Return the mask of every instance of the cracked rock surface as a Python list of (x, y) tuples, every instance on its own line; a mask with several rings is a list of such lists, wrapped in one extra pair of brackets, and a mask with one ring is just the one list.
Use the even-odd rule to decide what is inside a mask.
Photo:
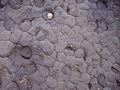
[(120, 90), (120, 0), (0, 0), (0, 90)]

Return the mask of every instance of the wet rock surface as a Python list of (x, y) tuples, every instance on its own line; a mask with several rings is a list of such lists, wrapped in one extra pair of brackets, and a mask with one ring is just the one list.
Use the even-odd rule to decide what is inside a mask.
[(0, 0), (0, 90), (120, 90), (120, 0)]

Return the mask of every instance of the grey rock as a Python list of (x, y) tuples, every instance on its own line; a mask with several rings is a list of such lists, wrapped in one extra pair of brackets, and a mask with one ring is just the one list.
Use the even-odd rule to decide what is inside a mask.
[(84, 2), (84, 0), (75, 0), (77, 4), (78, 3), (79, 4)]
[(32, 24), (31, 23), (29, 20), (26, 20), (20, 24), (21, 30), (25, 32), (29, 30)]
[(103, 90), (112, 90), (112, 89), (108, 87), (104, 87), (106, 88), (103, 88)]
[(10, 19), (6, 19), (4, 22), (4, 26), (6, 30), (13, 30), (14, 26), (14, 24), (15, 24), (13, 20), (9, 18)]
[(89, 74), (85, 72), (86, 73), (81, 73), (80, 81), (81, 81), (86, 84), (88, 84), (90, 81), (90, 75)]
[[(9, 13), (9, 14), (13, 20), (14, 21), (17, 23), (19, 23), (19, 24), (23, 21), (27, 19), (29, 14), (31, 10), (31, 7), (24, 7), (19, 10), (18, 11)], [(23, 10), (23, 8), (24, 8), (24, 9)]]
[(42, 66), (38, 66), (38, 69), (40, 76), (45, 77), (47, 77), (49, 74), (49, 69), (46, 67)]
[(41, 7), (39, 8), (43, 7), (46, 1), (47, 0), (33, 0), (34, 4), (36, 7)]
[(45, 32), (43, 31), (38, 31), (40, 32), (36, 35), (36, 39), (40, 41), (45, 40), (46, 36)]
[(65, 55), (68, 56), (74, 56), (74, 51), (65, 49), (64, 52)]
[(23, 1), (19, 0), (11, 0), (9, 3), (9, 5), (11, 8), (16, 10), (17, 9), (21, 8), (23, 4)]
[(67, 11), (69, 15), (76, 16), (77, 12), (76, 14), (77, 8), (78, 7), (74, 4), (70, 4), (67, 9), (69, 9)]
[(0, 33), (0, 41), (8, 41), (10, 38), (11, 32), (9, 31), (4, 31)]
[(104, 47), (100, 53), (101, 57), (106, 58), (104, 59), (108, 59), (111, 55), (111, 54), (108, 48), (106, 46), (105, 49)]
[[(66, 19), (65, 17), (65, 22), (63, 22), (71, 27), (75, 25), (76, 21), (75, 17), (69, 15)], [(71, 21), (72, 21), (72, 22), (71, 23)]]
[(30, 45), (32, 41), (33, 37), (32, 39), (32, 35), (28, 34), (30, 33), (23, 32), (22, 35), (20, 42), (20, 44), (22, 44), (24, 46)]
[(85, 84), (81, 82), (79, 82), (76, 88), (78, 89), (76, 90), (89, 90), (88, 86)]
[(49, 87), (54, 88), (57, 86), (57, 81), (53, 78), (49, 76), (47, 79), (46, 83)]
[(23, 47), (21, 51), (21, 56), (27, 59), (30, 59), (32, 56), (32, 52), (31, 48), (27, 47)]
[(62, 69), (62, 72), (65, 74), (69, 75), (71, 70), (68, 66), (64, 66)]
[(95, 53), (95, 50), (91, 44), (87, 41), (83, 41), (82, 46), (84, 48), (85, 52), (86, 55), (89, 56)]
[(55, 60), (55, 59), (50, 56), (44, 56), (43, 65), (47, 66), (48, 67), (53, 67)]
[(35, 73), (30, 76), (31, 80), (35, 81), (38, 85), (42, 85), (44, 82), (45, 84), (45, 82), (47, 78), (45, 77), (40, 76), (39, 71), (36, 71)]
[(37, 33), (41, 30), (40, 29), (35, 27), (31, 27), (28, 32), (33, 35), (39, 34)]
[(101, 74), (96, 78), (98, 79), (98, 83), (103, 87), (106, 87), (106, 79), (104, 75), (102, 74)]
[(50, 55), (54, 52), (54, 48), (55, 49), (53, 44), (52, 44), (47, 40), (46, 40), (42, 42), (42, 46), (41, 46), (43, 50), (43, 51), (46, 55)]
[(79, 49), (75, 51), (75, 55), (77, 58), (81, 58), (85, 57), (85, 54), (83, 49)]
[(15, 29), (15, 31), (11, 34), (10, 41), (14, 43), (18, 43), (20, 41), (22, 34), (21, 30), (17, 29)]
[(0, 41), (0, 56), (4, 57), (9, 56), (11, 52), (15, 45), (9, 41)]

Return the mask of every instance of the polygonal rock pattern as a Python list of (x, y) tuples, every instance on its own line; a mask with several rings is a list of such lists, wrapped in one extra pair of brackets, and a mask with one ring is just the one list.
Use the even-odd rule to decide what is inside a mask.
[(120, 0), (0, 0), (0, 90), (120, 90), (120, 29)]

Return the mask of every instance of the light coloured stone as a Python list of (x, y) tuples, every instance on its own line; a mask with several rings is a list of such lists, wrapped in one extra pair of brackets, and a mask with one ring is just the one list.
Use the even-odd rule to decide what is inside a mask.
[(71, 72), (70, 81), (73, 83), (79, 83), (80, 77), (81, 76), (80, 72), (79, 72), (76, 70), (72, 70)]
[(47, 67), (41, 66), (39, 64), (38, 69), (40, 76), (45, 77), (47, 77), (49, 74), (49, 69)]
[(34, 72), (36, 73), (30, 75), (30, 79), (32, 80), (39, 85), (42, 85), (44, 82), (45, 84), (45, 82), (47, 78), (45, 77), (40, 76), (39, 71)]
[(45, 41), (41, 42), (41, 46), (43, 50), (43, 52), (47, 55), (51, 55), (54, 51), (55, 50), (54, 45), (49, 42), (48, 40), (43, 40)]
[(53, 31), (50, 31), (50, 32), (47, 38), (48, 38), (48, 39), (52, 44), (56, 44), (58, 41), (58, 39), (56, 35)]
[(55, 61), (54, 58), (50, 57), (52, 56), (45, 56), (47, 55), (44, 56), (43, 65), (49, 67), (53, 67)]
[(58, 53), (59, 51), (59, 53), (64, 51), (64, 49), (67, 45), (67, 42), (63, 40), (59, 40), (57, 44), (54, 46), (57, 48), (55, 48)]
[(3, 57), (9, 56), (12, 50), (15, 46), (14, 44), (9, 41), (0, 41), (0, 56)]
[(20, 42), (20, 44), (24, 45), (22, 46), (30, 45), (30, 44), (32, 41), (32, 35), (29, 34), (25, 32), (23, 32), (22, 35)]
[(62, 71), (64, 74), (68, 74), (69, 75), (71, 71), (71, 70), (68, 66), (64, 66), (62, 69)]
[(99, 44), (95, 44), (94, 46), (95, 50), (99, 53), (102, 49), (102, 46)]
[(106, 88), (103, 88), (103, 90), (112, 90), (112, 89), (108, 87), (104, 87)]
[(83, 64), (84, 64), (84, 59), (82, 58), (76, 58), (72, 56), (67, 56), (65, 60), (65, 64), (71, 67), (78, 67)]
[(104, 47), (100, 53), (101, 57), (107, 59), (111, 56), (111, 54), (107, 47), (105, 47), (105, 49)]
[(56, 61), (54, 64), (53, 68), (58, 69), (61, 71), (61, 70), (65, 65), (66, 64)]
[(54, 88), (57, 86), (57, 81), (53, 78), (49, 76), (47, 79), (46, 83), (49, 87)]
[(53, 13), (49, 12), (47, 15), (47, 17), (49, 20), (53, 19), (54, 16)]
[[(1, 58), (0, 56), (0, 65), (1, 65), (6, 68), (7, 68), (7, 70), (11, 73), (13, 73), (17, 70), (15, 68), (10, 61), (10, 59), (6, 57), (5, 58)], [(1, 69), (2, 69), (2, 68), (1, 67)]]
[(22, 31), (18, 29), (14, 29), (16, 30), (11, 34), (10, 41), (14, 43), (18, 43), (20, 40), (22, 35)]
[[(75, 25), (76, 21), (75, 17), (69, 15), (67, 16), (69, 17), (65, 18), (65, 22), (63, 22), (71, 27)], [(72, 21), (72, 22), (71, 23), (71, 21)]]
[(47, 35), (43, 32), (45, 31), (38, 31), (40, 32), (36, 35), (36, 39), (40, 41), (45, 40), (46, 36)]
[(76, 90), (89, 90), (88, 86), (85, 84), (81, 82), (79, 82), (76, 88), (78, 89)]
[(90, 75), (87, 73), (81, 73), (80, 81), (81, 81), (86, 84), (88, 84), (90, 81)]
[(74, 56), (74, 51), (73, 50), (69, 50), (65, 49), (64, 52), (65, 55), (68, 56)]
[(0, 41), (8, 41), (10, 38), (11, 32), (9, 31), (4, 31), (0, 33)]
[(85, 50), (85, 54), (88, 56), (89, 56), (95, 53), (95, 49), (93, 47), (89, 42), (84, 40), (82, 44), (82, 46)]
[(65, 55), (64, 53), (58, 53), (58, 58), (56, 59), (60, 62), (64, 63), (65, 61), (66, 56)]
[(27, 58), (25, 59), (30, 59), (32, 56), (32, 51), (30, 47), (24, 47), (21, 49), (21, 53), (20, 53), (22, 57)]
[(104, 61), (102, 64), (103, 71), (104, 69), (106, 72), (110, 72), (111, 71), (112, 63), (108, 61)]
[(75, 55), (77, 58), (81, 58), (85, 57), (85, 53), (83, 49), (79, 49), (75, 51)]
[(88, 66), (85, 62), (84, 64), (79, 67), (80, 72), (86, 72), (86, 70)]

